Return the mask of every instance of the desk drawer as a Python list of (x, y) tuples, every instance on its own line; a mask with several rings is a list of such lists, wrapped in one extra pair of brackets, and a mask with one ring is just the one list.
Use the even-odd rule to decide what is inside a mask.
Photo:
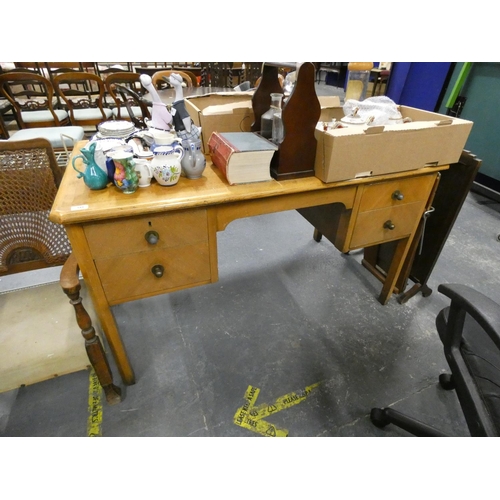
[(399, 206), (382, 208), (377, 210), (366, 211), (358, 214), (350, 245), (351, 249), (374, 245), (380, 243), (402, 238), (411, 234), (415, 227), (417, 222), (423, 214), (424, 202), (417, 202), (415, 203), (407, 203)]
[[(192, 286), (210, 283), (211, 275), (208, 240), (197, 244), (142, 252), (102, 259), (96, 259), (95, 264), (101, 280), (104, 291), (108, 300), (112, 304), (168, 292)], [(163, 271), (160, 277), (155, 276), (152, 270), (154, 266), (163, 266)]]
[[(122, 255), (127, 255), (132, 253), (172, 248), (194, 244), (208, 240), (207, 212), (203, 209), (180, 212), (132, 218), (118, 219), (111, 222), (88, 224), (84, 229), (89, 246), (95, 259), (116, 257)], [(147, 241), (146, 234), (153, 231), (159, 236), (156, 243), (152, 244)]]
[(363, 191), (362, 198), (360, 203), (359, 212), (363, 212), (388, 207), (394, 207), (410, 203), (414, 203), (420, 201), (426, 202), (428, 198), (431, 188), (434, 182), (434, 176), (427, 175), (378, 183), (366, 186)]

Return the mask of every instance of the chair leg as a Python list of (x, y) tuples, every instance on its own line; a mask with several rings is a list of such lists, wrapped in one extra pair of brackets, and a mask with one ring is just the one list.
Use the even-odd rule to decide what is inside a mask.
[(76, 260), (71, 254), (61, 272), (61, 287), (70, 300), (70, 304), (74, 305), (77, 323), (85, 340), (85, 348), (91, 364), (105, 393), (106, 401), (112, 405), (121, 402), (121, 389), (113, 384), (113, 377), (105, 352), (92, 324), (91, 318), (81, 302), (80, 291), (81, 287), (78, 275), (78, 266)]
[(446, 434), (416, 419), (411, 418), (391, 408), (373, 408), (370, 414), (370, 418), (373, 424), (379, 428), (383, 428), (391, 423), (418, 437), (446, 437)]

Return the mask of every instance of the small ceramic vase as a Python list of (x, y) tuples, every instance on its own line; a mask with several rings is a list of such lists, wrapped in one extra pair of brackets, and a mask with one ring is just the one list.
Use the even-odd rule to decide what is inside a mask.
[(108, 154), (108, 155), (112, 160), (115, 166), (114, 177), (114, 184), (125, 194), (129, 194), (133, 193), (137, 190), (139, 182), (138, 176), (135, 170), (135, 163), (133, 158), (133, 154), (125, 151), (115, 151)]
[(201, 177), (206, 166), (206, 160), (201, 150), (201, 141), (184, 141), (183, 144), (184, 152), (184, 156), (181, 162), (183, 174), (189, 179), (197, 179)]

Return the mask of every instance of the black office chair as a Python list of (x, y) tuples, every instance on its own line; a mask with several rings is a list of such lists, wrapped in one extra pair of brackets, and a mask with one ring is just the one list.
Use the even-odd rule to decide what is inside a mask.
[[(481, 293), (465, 285), (453, 284), (443, 284), (438, 287), (439, 291), (451, 299), (451, 304), (440, 312), (436, 319), (436, 327), (444, 347), (445, 356), (451, 370), (451, 374), (441, 374), (439, 378), (440, 385), (447, 390), (455, 389), (472, 437), (500, 435), (500, 305)], [(446, 436), (443, 433), (430, 426), (390, 408), (372, 408), (370, 418), (376, 426), (382, 428), (391, 423), (417, 436)]]

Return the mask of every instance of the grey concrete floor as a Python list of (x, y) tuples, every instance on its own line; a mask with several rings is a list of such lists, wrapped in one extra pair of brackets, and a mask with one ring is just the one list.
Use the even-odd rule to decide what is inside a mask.
[[(291, 436), (346, 437), (409, 436), (392, 425), (381, 431), (370, 423), (369, 412), (373, 406), (393, 406), (455, 436), (469, 435), (455, 395), (438, 387), (437, 378), (447, 367), (433, 320), (448, 301), (435, 290), (439, 282), (466, 283), (500, 301), (499, 273), (500, 225), (499, 206), (472, 192), (468, 197), (428, 284), (434, 291), (428, 299), (418, 295), (402, 306), (393, 297), (385, 307), (376, 301), (381, 285), (360, 263), (361, 252), (341, 254), (326, 240), (314, 242), (311, 227), (295, 210), (235, 221), (218, 235), (219, 282), (209, 285), (115, 306), (113, 310), (136, 373), (137, 384), (124, 388), (124, 401), (117, 406), (102, 405), (100, 431), (103, 436), (196, 436), (260, 437), (265, 434), (238, 425), (235, 415), (245, 402), (245, 393), (250, 385), (260, 390), (256, 405), (278, 403), (292, 393), (301, 395), (308, 386), (317, 386), (294, 406), (282, 408), (261, 419)], [(10, 407), (1, 430), (3, 436), (88, 436), (89, 404), (89, 372), (82, 371), (2, 394), (2, 402)], [(116, 382), (121, 383), (111, 360)]]

